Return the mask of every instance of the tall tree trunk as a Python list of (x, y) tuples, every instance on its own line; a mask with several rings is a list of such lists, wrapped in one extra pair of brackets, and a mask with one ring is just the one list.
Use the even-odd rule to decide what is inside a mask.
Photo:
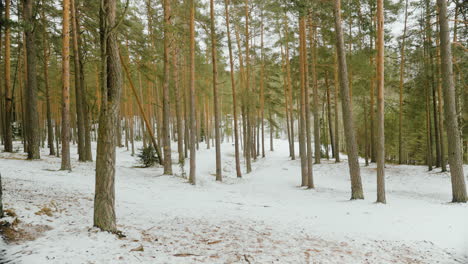
[(195, 116), (196, 115), (195, 96), (195, 0), (190, 0), (190, 19), (189, 23), (190, 39), (190, 96), (189, 94), (190, 102), (190, 151), (190, 163), (189, 182), (192, 184), (196, 184), (196, 151), (195, 147), (196, 135), (196, 128), (197, 128)]
[(99, 122), (99, 135), (97, 147), (96, 166), (96, 177), (94, 207), (94, 225), (104, 231), (117, 232), (115, 213), (115, 183), (116, 142), (115, 139), (118, 127), (120, 102), (121, 92), (123, 83), (117, 36), (115, 29), (116, 25), (116, 0), (101, 0), (100, 19), (101, 59), (101, 106)]
[(354, 125), (352, 110), (350, 103), (348, 81), (346, 59), (343, 37), (343, 32), (341, 22), (341, 4), (340, 0), (335, 0), (334, 9), (336, 40), (336, 44), (340, 73), (341, 99), (342, 103), (342, 109), (344, 129), (346, 139), (346, 143), (348, 155), (348, 163), (350, 171), (351, 183), (351, 188), (352, 192), (351, 199), (363, 199), (364, 197), (362, 187), (358, 157), (357, 145), (355, 136)]
[(403, 135), (402, 137), (403, 129), (403, 95), (404, 75), (405, 53), (406, 33), (407, 29), (408, 7), (408, 0), (405, 0), (405, 12), (404, 27), (401, 45), (400, 50), (400, 59), (399, 94), (399, 134), (398, 138), (399, 154), (399, 164), (407, 163), (403, 161)]
[(69, 49), (70, 37), (70, 0), (63, 0), (63, 13), (62, 36), (62, 130), (61, 134), (62, 148), (61, 170), (71, 170), (70, 155), (70, 148), (69, 144), (70, 140), (70, 53)]
[(332, 117), (331, 110), (330, 88), (329, 84), (328, 75), (328, 71), (325, 71), (325, 80), (326, 92), (327, 108), (327, 112), (328, 126), (330, 137), (330, 143), (332, 151), (332, 156), (335, 157), (336, 153), (335, 149), (335, 145), (333, 133)]
[(81, 76), (80, 57), (78, 49), (79, 49), (78, 36), (78, 28), (76, 14), (77, 16), (75, 0), (70, 0), (71, 12), (72, 35), (73, 43), (73, 55), (74, 59), (75, 79), (75, 97), (76, 101), (75, 103), (77, 116), (78, 140), (78, 147), (79, 161), (86, 161), (85, 156), (86, 156), (85, 143), (85, 133), (84, 118), (85, 120), (83, 101), (82, 97), (84, 96), (83, 94), (81, 82), (82, 81)]
[(265, 155), (265, 147), (264, 122), (264, 100), (265, 102), (264, 93), (265, 65), (264, 44), (264, 31), (263, 16), (263, 12), (261, 15), (261, 61), (260, 92), (260, 109), (261, 131), (261, 140), (262, 156), (264, 159)]
[(444, 103), (445, 125), (447, 130), (448, 146), (448, 156), (450, 167), (452, 186), (452, 202), (467, 202), (467, 194), (463, 168), (462, 151), (456, 110), (455, 101), (455, 88), (453, 79), (452, 56), (451, 52), (450, 35), (447, 14), (447, 4), (445, 0), (437, 0), (437, 4), (439, 9), (440, 39), (441, 61), (442, 84), (444, 93)]
[[(246, 137), (245, 141), (246, 149), (246, 161), (247, 173), (250, 173), (252, 171), (251, 162), (251, 150), (253, 138), (252, 123), (252, 117), (253, 115), (252, 110), (253, 110), (251, 105), (247, 103), (246, 110), (246, 117), (247, 121), (246, 128)], [(246, 69), (245, 76), (246, 74), (245, 87), (245, 93), (250, 93), (250, 64), (249, 29), (249, 0), (245, 0), (245, 17), (246, 21), (245, 30), (245, 35), (246, 39), (245, 44), (246, 51), (245, 60)]]
[(291, 151), (292, 155), (290, 159), (295, 160), (295, 154), (294, 133), (294, 113), (293, 108), (294, 104), (292, 86), (291, 75), (289, 51), (289, 41), (288, 22), (286, 21), (287, 17), (286, 15), (285, 18), (285, 36), (286, 40), (285, 49), (286, 71), (287, 88), (289, 96), (289, 108), (290, 106), (289, 112), (290, 116), (289, 118), (291, 133), (291, 143), (292, 141), (291, 147)]
[[(313, 35), (312, 22), (310, 18), (311, 14), (309, 14), (307, 19), (305, 13), (302, 19), (303, 26), (302, 27), (303, 32), (302, 33), (302, 57), (304, 76), (304, 84), (305, 124), (306, 141), (307, 161), (307, 184), (308, 188), (314, 188), (313, 173), (313, 160), (311, 132), (310, 102), (309, 101), (310, 95), (308, 70), (307, 33), (307, 22), (308, 22), (310, 45), (312, 45), (311, 53), (312, 61), (312, 74), (314, 89), (315, 94), (316, 77), (315, 70), (315, 59), (316, 54), (313, 54), (314, 48), (313, 48), (315, 44), (312, 35)], [(320, 154), (318, 157), (316, 152), (315, 155), (315, 161), (317, 164), (317, 156), (320, 164)], [(317, 129), (314, 124), (314, 134)], [(314, 111), (315, 109), (315, 99), (314, 97)], [(316, 117), (314, 115), (314, 123)], [(319, 149), (320, 147), (320, 141), (319, 143)]]
[(210, 0), (210, 15), (211, 21), (210, 25), (211, 33), (211, 46), (212, 56), (213, 78), (213, 86), (214, 120), (215, 139), (216, 157), (216, 181), (222, 181), (221, 153), (220, 131), (219, 108), (217, 81), (217, 70), (216, 43), (215, 20), (215, 16), (214, 14), (215, 10), (214, 4), (214, 0)]
[(34, 4), (34, 0), (23, 0), (24, 22), (30, 26), (25, 27), (25, 36), (27, 60), (26, 67), (27, 78), (26, 87), (26, 120), (28, 125), (27, 128), (27, 143), (28, 159), (40, 159), (40, 151), (39, 126), (37, 106), (37, 88), (36, 65), (36, 58), (35, 33), (34, 29), (35, 21), (33, 14)]
[(339, 130), (339, 106), (338, 102), (339, 98), (339, 85), (338, 64), (338, 58), (337, 51), (335, 51), (334, 61), (334, 106), (335, 114), (334, 118), (335, 124), (335, 132), (334, 130), (335, 138), (335, 162), (338, 163), (340, 162), (340, 152), (339, 143), (340, 139)]
[(176, 121), (177, 133), (178, 155), (179, 164), (184, 164), (185, 157), (184, 150), (184, 134), (182, 122), (181, 102), (181, 98), (179, 78), (178, 50), (174, 45), (173, 52), (173, 73), (174, 83), (175, 101)]
[(54, 135), (53, 131), (52, 120), (50, 96), (49, 73), (49, 61), (50, 51), (48, 47), (48, 42), (47, 40), (48, 36), (47, 32), (44, 32), (43, 41), (44, 70), (45, 92), (46, 105), (47, 125), (48, 139), (49, 155), (55, 155), (54, 140)]
[(5, 18), (6, 22), (5, 29), (5, 55), (4, 59), (5, 83), (5, 116), (4, 129), (5, 133), (4, 138), (4, 150), (7, 152), (13, 152), (13, 147), (12, 140), (13, 142), (12, 129), (12, 121), (13, 113), (12, 109), (13, 105), (13, 97), (11, 89), (10, 72), (10, 63), (11, 65), (10, 56), (10, 27), (9, 23), (10, 17), (10, 0), (5, 0)]
[(237, 113), (236, 88), (235, 87), (234, 68), (233, 59), (230, 29), (229, 12), (229, 8), (230, 0), (225, 0), (225, 11), (226, 27), (228, 42), (229, 55), (230, 69), (230, 75), (232, 92), (233, 102), (233, 111), (234, 127), (235, 153), (236, 173), (238, 178), (242, 177), (240, 165), (239, 142), (239, 137)]
[[(311, 33), (309, 38), (311, 47), (312, 67), (311, 66), (312, 71), (313, 93), (313, 105), (314, 129), (314, 149), (315, 163), (320, 165), (321, 153), (321, 146), (320, 123), (319, 106), (318, 81), (316, 70), (317, 58), (317, 53), (316, 48), (317, 38), (316, 40), (317, 34), (315, 29), (313, 34)], [(310, 21), (310, 30), (312, 33), (312, 24)]]
[(172, 35), (170, 31), (171, 23), (171, 17), (170, 0), (163, 0), (164, 18), (164, 72), (163, 95), (163, 120), (162, 133), (164, 156), (164, 175), (172, 175), (171, 145), (170, 136), (169, 124), (170, 120), (170, 100), (169, 95), (170, 61), (170, 46)]
[(377, 86), (378, 90), (377, 101), (377, 142), (376, 146), (377, 156), (377, 203), (386, 203), (385, 190), (385, 152), (384, 117), (384, 7), (383, 0), (378, 0), (377, 3)]
[(299, 21), (299, 62), (300, 84), (300, 94), (299, 98), (300, 102), (299, 104), (300, 108), (299, 129), (299, 150), (300, 154), (301, 166), (301, 180), (302, 178), (301, 186), (308, 186), (308, 171), (307, 160), (308, 156), (307, 154), (306, 131), (306, 121), (305, 94), (306, 86), (305, 82), (304, 53), (304, 43), (303, 39), (305, 30), (304, 29), (304, 16), (300, 14)]
[[(446, 164), (445, 154), (444, 137), (444, 131), (442, 115), (443, 111), (442, 107), (442, 87), (441, 66), (440, 47), (440, 43), (439, 36), (436, 37), (437, 67), (437, 88), (438, 110), (438, 117), (440, 133), (440, 143), (441, 149), (440, 147), (441, 155), (441, 168), (442, 172), (443, 172), (447, 171)], [(439, 24), (438, 17), (437, 19), (437, 24)]]

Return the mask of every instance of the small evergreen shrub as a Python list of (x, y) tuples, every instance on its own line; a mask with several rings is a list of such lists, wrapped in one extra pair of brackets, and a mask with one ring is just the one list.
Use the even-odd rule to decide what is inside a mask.
[(140, 162), (145, 168), (150, 167), (159, 162), (159, 160), (157, 156), (156, 157), (156, 152), (153, 146), (150, 145), (147, 147), (139, 149), (140, 152), (137, 154), (137, 158), (138, 156)]

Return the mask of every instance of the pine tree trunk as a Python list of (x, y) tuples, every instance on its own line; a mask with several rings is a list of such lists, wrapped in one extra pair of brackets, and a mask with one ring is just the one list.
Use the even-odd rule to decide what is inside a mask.
[(177, 136), (178, 154), (178, 158), (179, 164), (184, 164), (185, 157), (184, 150), (184, 134), (182, 122), (181, 102), (181, 98), (179, 78), (178, 52), (178, 50), (174, 45), (173, 52), (173, 62), (172, 60), (173, 68), (174, 89), (175, 95), (175, 108), (176, 120)]
[[(320, 121), (319, 108), (320, 102), (319, 104), (318, 84), (318, 80), (316, 70), (317, 59), (316, 42), (317, 33), (314, 30), (313, 37), (310, 33), (310, 40), (312, 47), (311, 46), (312, 65), (311, 69), (312, 69), (313, 94), (313, 105), (314, 129), (314, 149), (315, 163), (320, 165), (321, 153), (321, 148)], [(312, 32), (312, 24), (310, 21), (310, 29)]]
[(455, 102), (455, 88), (453, 79), (452, 56), (451, 52), (450, 35), (447, 14), (447, 4), (445, 0), (437, 0), (437, 4), (439, 9), (440, 41), (442, 83), (444, 94), (444, 103), (445, 125), (447, 131), (448, 145), (448, 155), (452, 185), (452, 202), (467, 202), (467, 194), (464, 174), (463, 169), (462, 151)]
[(399, 96), (399, 134), (398, 136), (399, 164), (407, 163), (403, 161), (403, 135), (402, 137), (403, 129), (403, 93), (404, 77), (405, 57), (405, 53), (406, 33), (407, 29), (408, 7), (408, 0), (406, 0), (405, 8), (405, 12), (404, 27), (401, 46), (400, 51), (400, 63)]
[(335, 149), (335, 145), (333, 133), (333, 129), (332, 118), (331, 109), (330, 90), (329, 82), (328, 77), (328, 71), (325, 71), (325, 81), (326, 91), (327, 109), (328, 129), (329, 130), (328, 132), (330, 136), (330, 143), (332, 151), (332, 157), (335, 157), (336, 153)]
[(300, 97), (299, 95), (300, 104), (299, 133), (299, 148), (301, 164), (301, 177), (302, 181), (301, 186), (308, 186), (308, 171), (307, 160), (308, 156), (307, 153), (306, 128), (306, 117), (305, 96), (306, 98), (305, 89), (305, 85), (304, 50), (304, 40), (303, 42), (304, 34), (304, 18), (302, 15), (299, 19), (299, 62), (300, 84)]
[(285, 36), (286, 40), (285, 49), (286, 70), (287, 76), (286, 75), (287, 84), (287, 88), (289, 96), (289, 108), (290, 106), (289, 113), (289, 118), (291, 133), (291, 143), (292, 141), (291, 147), (291, 151), (292, 155), (290, 159), (295, 160), (295, 156), (294, 129), (294, 113), (293, 108), (294, 104), (292, 86), (291, 75), (289, 51), (289, 46), (288, 35), (289, 37), (288, 28), (288, 24), (286, 20), (288, 18), (285, 18)]
[(378, 90), (377, 101), (377, 140), (376, 144), (377, 158), (377, 203), (386, 203), (385, 190), (385, 146), (384, 123), (384, 5), (383, 0), (378, 0), (377, 3), (377, 86)]
[(189, 24), (190, 32), (190, 93), (189, 97), (190, 101), (190, 148), (190, 163), (189, 182), (192, 184), (196, 184), (196, 148), (195, 150), (196, 132), (197, 126), (196, 122), (195, 91), (195, 0), (190, 0), (191, 7), (190, 8), (190, 26)]
[(37, 106), (37, 88), (36, 65), (36, 56), (35, 33), (34, 28), (35, 20), (33, 16), (34, 0), (23, 0), (24, 2), (23, 6), (24, 18), (24, 22), (29, 26), (25, 28), (26, 56), (27, 55), (26, 71), (27, 75), (26, 82), (26, 112), (27, 132), (27, 145), (28, 159), (40, 159), (40, 151), (39, 126)]
[[(309, 78), (308, 69), (309, 69), (307, 61), (308, 61), (307, 42), (306, 38), (307, 38), (307, 23), (308, 21), (309, 35), (310, 45), (312, 45), (312, 49), (310, 49), (313, 63), (312, 64), (312, 74), (314, 89), (314, 94), (316, 88), (315, 59), (316, 54), (313, 54), (315, 42), (312, 38), (313, 33), (312, 26), (312, 22), (310, 19), (310, 13), (306, 22), (306, 15), (302, 19), (302, 27), (303, 33), (302, 42), (302, 54), (304, 77), (304, 84), (305, 123), (306, 142), (307, 160), (307, 184), (308, 188), (314, 188), (313, 173), (313, 160), (311, 132), (311, 125), (310, 106), (309, 97), (310, 99)], [(316, 162), (317, 164), (317, 156), (320, 163), (320, 154), (318, 157), (316, 152), (315, 154)], [(314, 125), (314, 135), (317, 128)], [(316, 117), (314, 115), (314, 123)], [(315, 103), (315, 97), (314, 99), (314, 105)], [(320, 141), (319, 143), (319, 149), (320, 147)]]
[(335, 58), (334, 67), (334, 99), (335, 113), (334, 117), (335, 125), (335, 132), (334, 130), (335, 138), (335, 162), (338, 163), (340, 162), (340, 148), (339, 121), (339, 102), (338, 104), (339, 96), (339, 88), (338, 63), (338, 56), (336, 50), (335, 53), (334, 60)]
[(346, 59), (343, 37), (343, 32), (341, 22), (341, 6), (340, 0), (335, 0), (334, 10), (337, 54), (340, 73), (340, 81), (341, 93), (342, 109), (344, 129), (346, 141), (346, 145), (348, 154), (348, 163), (350, 171), (351, 183), (351, 188), (352, 192), (351, 199), (364, 199), (360, 174), (360, 169), (358, 159), (358, 153), (356, 140), (355, 136), (354, 125), (352, 110), (350, 103), (348, 81)]
[[(441, 168), (442, 172), (443, 172), (447, 171), (446, 164), (445, 154), (444, 135), (444, 129), (442, 115), (443, 111), (442, 100), (442, 85), (441, 68), (440, 45), (439, 35), (436, 39), (437, 65), (437, 89), (438, 111), (438, 117), (440, 133), (440, 140), (441, 162)], [(437, 19), (437, 24), (439, 24), (439, 22)]]
[(172, 35), (170, 31), (171, 23), (171, 15), (170, 0), (163, 0), (164, 18), (164, 71), (163, 94), (163, 123), (161, 133), (162, 131), (162, 138), (164, 157), (164, 175), (172, 175), (171, 145), (170, 136), (169, 124), (170, 120), (170, 100), (169, 95), (170, 61), (170, 46)]
[(78, 28), (76, 14), (77, 16), (75, 0), (70, 0), (71, 12), (72, 35), (73, 43), (73, 51), (75, 76), (75, 95), (76, 103), (75, 101), (77, 122), (78, 134), (78, 147), (79, 161), (85, 161), (86, 152), (85, 149), (85, 141), (84, 110), (83, 112), (84, 107), (82, 103), (83, 101), (82, 97), (83, 97), (81, 81), (82, 81), (81, 76), (80, 58), (78, 50), (79, 49), (78, 38)]
[(61, 131), (62, 151), (61, 170), (71, 170), (70, 155), (70, 86), (70, 53), (69, 49), (70, 37), (70, 0), (63, 0), (63, 13), (62, 36), (62, 133)]
[[(249, 173), (252, 171), (251, 162), (251, 157), (252, 155), (251, 150), (253, 138), (252, 123), (252, 117), (253, 115), (251, 107), (253, 107), (249, 104), (247, 104), (246, 109), (246, 136), (245, 141), (246, 151), (245, 155), (246, 161), (246, 168), (247, 166), (246, 172)], [(249, 0), (245, 0), (245, 17), (246, 21), (245, 30), (245, 40), (246, 38), (245, 45), (246, 51), (245, 60), (246, 71), (245, 73), (246, 77), (245, 84), (245, 93), (250, 93), (250, 68), (249, 37)]]
[(242, 177), (242, 174), (240, 166), (239, 142), (239, 134), (237, 114), (237, 108), (236, 87), (234, 75), (234, 67), (232, 49), (230, 30), (229, 12), (229, 8), (230, 0), (225, 0), (225, 9), (226, 29), (227, 33), (229, 54), (230, 70), (230, 76), (232, 93), (233, 101), (233, 114), (234, 130), (235, 152), (236, 174), (238, 178)]
[(5, 19), (7, 22), (5, 26), (5, 54), (4, 61), (5, 83), (5, 103), (4, 142), (4, 148), (5, 152), (13, 152), (13, 147), (12, 123), (13, 111), (13, 97), (11, 89), (10, 66), (11, 63), (10, 58), (10, 27), (9, 23), (10, 15), (10, 0), (5, 0)]
[(218, 103), (219, 105), (217, 82), (217, 67), (216, 46), (217, 40), (216, 42), (215, 21), (215, 16), (214, 14), (215, 10), (214, 4), (214, 0), (210, 0), (210, 15), (211, 21), (210, 26), (211, 32), (211, 46), (212, 56), (213, 78), (213, 92), (214, 114), (214, 123), (215, 137), (216, 159), (216, 181), (222, 181), (221, 153), (220, 131), (219, 108)]
[(118, 127), (121, 93), (123, 82), (121, 64), (116, 32), (113, 30), (116, 25), (116, 0), (102, 0), (102, 8), (100, 12), (101, 61), (101, 106), (99, 122), (99, 132), (97, 148), (96, 165), (96, 178), (94, 208), (94, 225), (104, 231), (117, 232), (115, 213), (115, 187), (116, 137)]

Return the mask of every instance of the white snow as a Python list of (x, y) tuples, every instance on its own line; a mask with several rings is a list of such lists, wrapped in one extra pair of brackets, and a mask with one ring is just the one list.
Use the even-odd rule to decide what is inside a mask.
[[(61, 159), (46, 155), (48, 150), (43, 150), (41, 161), (26, 161), (23, 153), (0, 153), (0, 166), (4, 187), (4, 208), (14, 209), (20, 220), (18, 227), (26, 229), (32, 226), (47, 226), (34, 240), (0, 245), (4, 250), (4, 259), (20, 263), (468, 263), (468, 204), (450, 204), (451, 196), (450, 177), (448, 173), (430, 172), (424, 166), (409, 166), (387, 165), (386, 171), (387, 205), (376, 204), (376, 166), (361, 167), (366, 200), (350, 201), (350, 182), (346, 160), (338, 164), (324, 159), (320, 165), (314, 165), (315, 190), (300, 188), (300, 162), (288, 160), (287, 141), (275, 140), (275, 152), (267, 151), (266, 156), (253, 163), (253, 172), (240, 179), (235, 178), (234, 149), (231, 143), (223, 143), (223, 183), (215, 182), (215, 170), (214, 149), (206, 150), (203, 142), (197, 154), (197, 186), (191, 186), (182, 176), (162, 176), (162, 168), (137, 168), (138, 163), (125, 148), (118, 148), (116, 187), (116, 211), (118, 228), (127, 236), (123, 238), (93, 229), (94, 163), (79, 163), (75, 154), (76, 148), (72, 149), (72, 172), (58, 171)], [(44, 207), (52, 208), (52, 216), (34, 214)], [(180, 168), (175, 163), (172, 170), (180, 175)], [(173, 160), (177, 161), (177, 153), (173, 151)], [(131, 251), (142, 246), (144, 251)], [(188, 159), (185, 168), (188, 174)]]

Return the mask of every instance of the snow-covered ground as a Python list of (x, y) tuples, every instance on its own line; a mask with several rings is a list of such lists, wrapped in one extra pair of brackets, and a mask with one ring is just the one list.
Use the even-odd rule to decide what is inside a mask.
[[(45, 149), (40, 161), (26, 161), (23, 153), (0, 153), (0, 170), (3, 180), (5, 209), (14, 209), (20, 221), (15, 228), (23, 230), (28, 236), (19, 242), (6, 244), (1, 241), (0, 262), (14, 263), (332, 263), (468, 263), (468, 204), (451, 204), (451, 189), (449, 173), (426, 172), (426, 167), (386, 165), (387, 205), (376, 204), (376, 166), (361, 167), (366, 200), (350, 201), (350, 182), (346, 160), (338, 164), (323, 159), (321, 165), (314, 165), (315, 190), (300, 188), (300, 162), (288, 160), (287, 141), (275, 140), (275, 151), (253, 163), (253, 172), (238, 180), (235, 176), (233, 145), (229, 143), (223, 143), (223, 183), (215, 182), (215, 170), (214, 149), (206, 150), (203, 143), (197, 155), (197, 186), (191, 186), (180, 174), (180, 168), (175, 164), (173, 168), (178, 175), (163, 177), (161, 168), (138, 168), (138, 163), (125, 148), (118, 149), (116, 188), (116, 210), (118, 227), (127, 237), (121, 238), (92, 228), (94, 187), (94, 163), (78, 163), (74, 154), (72, 160), (73, 172), (58, 171), (61, 159), (48, 156)], [(173, 152), (173, 159), (177, 160), (177, 153)]]

